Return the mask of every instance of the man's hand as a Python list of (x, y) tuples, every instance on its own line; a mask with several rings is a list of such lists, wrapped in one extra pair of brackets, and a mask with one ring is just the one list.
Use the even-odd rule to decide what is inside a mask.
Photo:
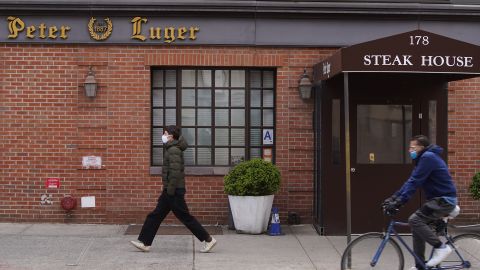
[(395, 195), (393, 195), (390, 197), (384, 200), (383, 204), (382, 202), (382, 208), (385, 205), (391, 204), (390, 203), (395, 201), (398, 197), (398, 196), (394, 194)]
[(382, 204), (382, 208), (385, 214), (389, 216), (392, 216), (398, 213), (399, 209), (403, 204), (400, 198), (394, 195), (391, 197), (386, 199)]

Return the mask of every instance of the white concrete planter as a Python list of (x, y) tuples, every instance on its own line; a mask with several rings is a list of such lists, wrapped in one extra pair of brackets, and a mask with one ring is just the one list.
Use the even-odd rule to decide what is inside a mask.
[(274, 196), (275, 195), (261, 196), (238, 196), (228, 195), (233, 218), (235, 227), (238, 232), (253, 234), (260, 234), (266, 231), (271, 212)]

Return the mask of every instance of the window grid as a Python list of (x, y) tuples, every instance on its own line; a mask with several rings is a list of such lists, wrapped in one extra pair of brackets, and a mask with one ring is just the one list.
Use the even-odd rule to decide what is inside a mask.
[[(182, 132), (188, 139), (189, 147), (185, 154), (185, 161), (187, 166), (230, 166), (244, 159), (261, 157), (262, 143), (262, 129), (274, 129), (275, 117), (274, 107), (275, 101), (275, 75), (273, 70), (257, 69), (232, 69), (224, 68), (204, 69), (181, 68), (177, 69), (153, 69), (152, 75), (152, 166), (162, 165), (163, 157), (163, 145), (159, 139), (163, 131), (163, 127), (169, 124), (175, 124), (182, 127)], [(201, 109), (210, 111), (210, 125), (200, 125), (199, 119)], [(172, 72), (175, 72), (175, 107), (171, 106), (173, 97), (167, 95), (172, 88)], [(227, 131), (227, 144), (217, 144), (216, 140), (220, 138), (215, 133)], [(210, 92), (210, 101), (200, 106), (200, 93), (203, 89), (204, 93)], [(167, 111), (175, 109), (175, 123), (167, 123)], [(200, 142), (201, 136), (200, 131), (210, 132), (209, 145), (204, 142)], [(217, 114), (227, 113), (227, 123), (217, 123)], [(200, 86), (199, 78), (201, 73), (203, 81), (206, 77), (204, 73), (209, 73), (209, 83)], [(233, 72), (237, 76), (244, 73), (242, 80), (237, 80), (234, 86), (233, 82)], [(258, 117), (253, 126), (251, 119), (253, 109)], [(184, 100), (184, 93), (191, 96), (193, 90), (193, 101)], [(183, 122), (193, 110), (193, 120), (190, 118), (186, 126)], [(252, 91), (257, 91), (259, 101), (252, 99)], [(221, 72), (229, 83), (223, 81), (223, 85), (216, 85), (222, 79)], [(163, 112), (161, 124), (157, 120), (159, 111)], [(256, 132), (255, 141), (251, 143), (251, 134)], [(221, 100), (217, 100), (217, 96), (222, 94), (227, 96)], [(252, 83), (252, 74), (257, 77), (257, 82)], [(265, 113), (269, 116), (269, 123), (265, 123)], [(194, 79), (193, 84), (187, 79), (193, 75)], [(275, 144), (265, 146), (275, 149)], [(268, 93), (269, 96), (265, 105), (265, 97)], [(236, 99), (236, 104), (232, 104), (239, 95), (242, 99)], [(266, 82), (267, 77), (270, 81), (268, 87)], [(184, 101), (189, 101), (185, 106)], [(157, 81), (161, 78), (161, 84)], [(155, 100), (161, 98), (161, 102)], [(242, 110), (241, 114), (235, 114)], [(260, 133), (260, 141), (257, 140)], [(243, 134), (243, 136), (233, 136)]]

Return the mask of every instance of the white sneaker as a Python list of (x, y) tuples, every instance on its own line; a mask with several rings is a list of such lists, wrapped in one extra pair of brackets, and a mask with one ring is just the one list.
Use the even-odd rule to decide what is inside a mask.
[(217, 242), (215, 238), (212, 237), (212, 240), (209, 242), (205, 241), (203, 242), (204, 246), (200, 251), (200, 252), (205, 253), (210, 252), (212, 248), (216, 245)]
[(130, 241), (131, 244), (140, 250), (144, 252), (149, 252), (150, 248), (150, 246), (145, 246), (144, 243), (143, 243), (139, 241), (134, 240)]
[(435, 248), (433, 252), (433, 256), (432, 257), (426, 264), (427, 267), (433, 267), (438, 265), (439, 264), (448, 257), (448, 255), (452, 252), (452, 248), (448, 245), (444, 246), (446, 247), (440, 248)]
[(408, 270), (418, 270), (415, 266), (413, 267), (412, 267)]

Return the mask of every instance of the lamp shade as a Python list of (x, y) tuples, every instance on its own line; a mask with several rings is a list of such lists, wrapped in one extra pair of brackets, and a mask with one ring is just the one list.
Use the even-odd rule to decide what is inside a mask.
[(306, 68), (299, 82), (299, 93), (301, 98), (304, 99), (309, 99), (311, 96), (312, 84), (307, 74), (306, 73)]
[(94, 97), (96, 96), (97, 84), (93, 71), (90, 69), (84, 83), (85, 93), (86, 96), (89, 97)]

